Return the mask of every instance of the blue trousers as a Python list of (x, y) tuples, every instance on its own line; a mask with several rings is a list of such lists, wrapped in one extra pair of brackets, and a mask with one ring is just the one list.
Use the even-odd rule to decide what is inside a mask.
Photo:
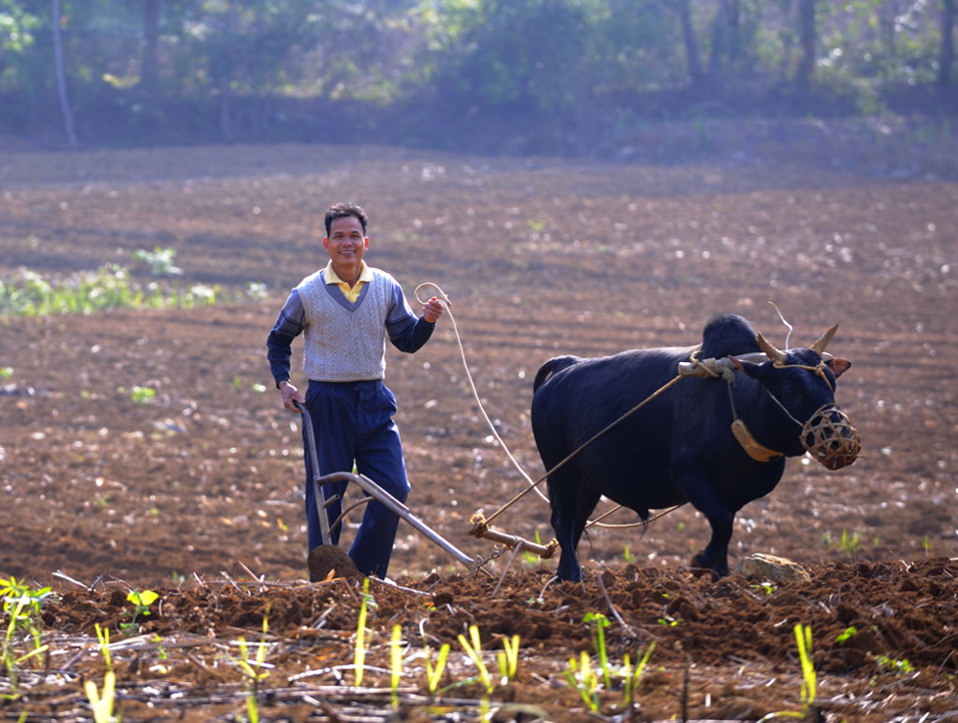
[[(406, 502), (409, 490), (400, 435), (392, 416), (397, 412), (395, 395), (380, 381), (342, 382), (310, 382), (306, 394), (306, 406), (312, 421), (321, 476), (343, 471), (363, 474), (401, 502)], [(400, 519), (381, 503), (374, 500), (365, 504), (361, 523), (347, 554), (363, 574), (385, 579)], [(322, 544), (321, 530), (315, 497), (311, 464), (307, 453), (305, 498), (309, 550)], [(340, 515), (346, 481), (323, 484), (323, 493), (328, 500), (338, 494), (340, 499), (326, 506), (332, 544), (338, 544), (342, 524), (333, 525)]]

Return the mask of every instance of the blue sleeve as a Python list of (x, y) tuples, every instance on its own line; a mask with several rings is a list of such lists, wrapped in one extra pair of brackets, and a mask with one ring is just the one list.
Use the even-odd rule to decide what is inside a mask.
[(301, 333), (305, 327), (305, 311), (297, 291), (293, 290), (287, 299), (274, 325), (267, 338), (267, 357), (270, 366), (270, 370), (276, 384), (290, 379), (290, 371), (293, 339)]
[(436, 326), (421, 317), (417, 317), (409, 305), (398, 282), (393, 281), (389, 312), (386, 321), (386, 330), (391, 343), (402, 352), (413, 353), (422, 347), (430, 338)]

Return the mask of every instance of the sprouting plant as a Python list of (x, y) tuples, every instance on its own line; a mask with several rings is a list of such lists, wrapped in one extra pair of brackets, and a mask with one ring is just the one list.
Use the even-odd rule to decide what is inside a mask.
[(593, 623), (592, 632), (593, 643), (595, 651), (598, 656), (604, 684), (607, 690), (611, 689), (611, 676), (609, 668), (608, 657), (605, 635), (605, 629), (609, 624), (607, 617), (601, 613), (587, 613), (582, 621), (589, 623)]
[[(522, 551), (522, 556), (524, 564), (531, 567), (535, 566), (541, 563), (542, 559), (540, 556), (528, 550), (524, 549)], [(543, 544), (540, 532), (537, 527), (534, 532), (534, 542), (539, 545)]]
[(364, 666), (366, 654), (365, 639), (367, 612), (367, 606), (374, 603), (369, 593), (369, 578), (364, 578), (360, 609), (357, 624), (354, 648), (354, 683), (357, 688), (361, 686), (364, 673)]
[(108, 670), (104, 675), (102, 691), (98, 690), (96, 683), (91, 680), (87, 680), (84, 685), (84, 689), (89, 702), (95, 723), (114, 723), (115, 691), (116, 676), (114, 670)]
[(502, 638), (503, 649), (497, 655), (500, 677), (500, 685), (506, 685), (516, 677), (518, 670), (520, 636), (515, 634), (510, 638)]
[(812, 658), (812, 628), (799, 623), (794, 626), (794, 632), (799, 654), (803, 679), (801, 689), (802, 711), (781, 711), (770, 713), (759, 719), (758, 723), (764, 723), (775, 718), (782, 717), (800, 718), (811, 721), (816, 695), (816, 675)]
[(258, 696), (258, 683), (269, 675), (266, 662), (268, 647), (265, 637), (268, 631), (268, 618), (264, 615), (262, 623), (263, 638), (257, 646), (255, 657), (251, 660), (249, 653), (249, 645), (243, 636), (237, 639), (237, 643), (240, 649), (240, 658), (235, 661), (242, 675), (246, 689), (247, 715), (249, 723), (258, 723), (259, 719)]
[[(39, 625), (42, 602), (51, 594), (51, 588), (47, 587), (33, 589), (23, 581), (11, 576), (7, 579), (0, 579), (0, 597), (3, 601), (2, 607), (4, 612), (9, 617), (0, 653), (6, 673), (12, 680), (16, 680), (16, 666), (26, 660), (46, 652), (48, 646), (42, 644), (42, 637)], [(13, 650), (14, 638), (18, 630), (26, 632), (33, 641), (33, 650), (22, 656), (16, 658)]]
[(127, 634), (134, 633), (139, 630), (140, 622), (140, 618), (151, 615), (150, 606), (160, 597), (157, 593), (151, 590), (138, 591), (134, 590), (127, 594), (126, 600), (133, 605), (133, 611), (126, 611), (126, 615), (130, 617), (130, 621), (120, 624), (120, 629)]
[(862, 550), (863, 544), (860, 535), (856, 532), (850, 532), (846, 529), (843, 529), (839, 540), (835, 542), (830, 532), (826, 531), (823, 535), (823, 543), (828, 550), (838, 549), (852, 557)]
[(839, 544), (839, 548), (848, 555), (853, 556), (863, 547), (860, 536), (857, 532), (850, 532), (843, 528)]
[(95, 723), (113, 723), (117, 720), (114, 716), (116, 683), (116, 675), (112, 665), (112, 660), (110, 652), (110, 633), (109, 628), (104, 628), (95, 622), (94, 627), (105, 668), (102, 691), (99, 689), (94, 681), (88, 679), (84, 684), (84, 690), (89, 702)]
[(751, 588), (756, 589), (760, 589), (764, 591), (766, 595), (770, 595), (774, 593), (777, 589), (773, 583), (769, 581), (763, 581), (763, 582), (750, 586)]
[(391, 680), (391, 700), (394, 707), (398, 707), (398, 690), (402, 675), (403, 668), (402, 655), (402, 629), (401, 625), (397, 624), (393, 627), (390, 644)]
[(794, 632), (801, 662), (801, 668), (803, 679), (803, 685), (801, 691), (804, 713), (808, 713), (816, 701), (816, 674), (812, 657), (812, 627), (797, 623), (794, 628)]
[(469, 640), (462, 634), (458, 634), (458, 640), (466, 652), (478, 669), (478, 677), (487, 693), (493, 692), (495, 686), (487, 668), (482, 658), (482, 653), (481, 642), (478, 627), (472, 624), (468, 629), (469, 635)]
[(104, 665), (107, 671), (112, 670), (112, 660), (110, 650), (110, 629), (101, 627), (99, 623), (95, 623), (94, 627), (100, 649), (101, 655), (104, 661)]
[(843, 644), (859, 633), (858, 629), (854, 626), (850, 626), (836, 636), (835, 641), (838, 644)]
[(654, 640), (649, 643), (637, 664), (633, 667), (628, 653), (623, 658), (624, 680), (624, 693), (623, 697), (625, 705), (631, 710), (631, 707), (634, 703), (634, 695), (640, 684), (643, 675), (655, 646)]
[(425, 665), (428, 691), (432, 694), (436, 693), (444, 671), (450, 647), (449, 643), (445, 643), (440, 646), (435, 665), (433, 667), (430, 651), (427, 645), (424, 651)]
[(149, 404), (156, 397), (156, 390), (146, 386), (134, 385), (130, 391), (130, 399), (134, 404), (143, 405)]
[(170, 248), (154, 247), (152, 252), (141, 249), (134, 252), (134, 257), (150, 266), (152, 276), (164, 276), (179, 275), (183, 273), (183, 270), (172, 263), (176, 253), (174, 249)]
[(908, 659), (895, 659), (884, 655), (876, 656), (876, 661), (881, 668), (896, 673), (906, 673), (913, 672), (914, 668)]
[(631, 549), (629, 545), (625, 545), (623, 553), (623, 558), (626, 563), (632, 563), (636, 561), (636, 556)]
[(570, 686), (576, 690), (590, 712), (594, 713), (598, 711), (599, 705), (599, 697), (598, 693), (599, 683), (599, 674), (592, 669), (590, 657), (586, 651), (581, 651), (578, 663), (574, 657), (569, 659), (569, 668), (563, 674)]
[(11, 378), (14, 374), (14, 369), (8, 366), (0, 368), (0, 379), (7, 379)]

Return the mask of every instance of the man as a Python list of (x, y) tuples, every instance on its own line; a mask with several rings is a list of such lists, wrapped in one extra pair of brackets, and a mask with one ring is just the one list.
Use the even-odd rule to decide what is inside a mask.
[[(326, 211), (323, 247), (330, 258), (326, 266), (303, 279), (290, 293), (267, 340), (268, 362), (285, 408), (296, 413), (303, 404), (313, 423), (320, 475), (357, 470), (404, 503), (409, 491), (399, 431), (392, 418), (396, 411), (396, 398), (384, 384), (386, 336), (401, 351), (413, 353), (427, 342), (443, 309), (436, 297), (427, 300), (418, 319), (409, 305), (398, 282), (387, 272), (365, 265), (364, 256), (369, 246), (366, 212), (357, 204), (335, 204)], [(347, 554), (362, 574), (385, 578), (399, 521), (397, 516), (378, 501), (367, 502), (361, 524)], [(309, 550), (323, 544), (312, 481), (313, 473), (308, 453), (306, 457), (306, 504)], [(305, 396), (289, 381), (292, 339), (304, 333), (304, 368), (309, 381)], [(324, 484), (325, 498), (340, 497), (326, 507), (332, 544), (337, 545), (342, 525), (332, 525), (339, 518), (346, 482)]]

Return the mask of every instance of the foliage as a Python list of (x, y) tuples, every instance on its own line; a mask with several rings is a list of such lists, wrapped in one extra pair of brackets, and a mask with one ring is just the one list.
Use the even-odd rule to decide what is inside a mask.
[[(220, 300), (220, 289), (196, 283), (186, 288), (177, 285), (155, 281), (143, 284), (134, 279), (126, 267), (108, 263), (93, 271), (81, 271), (67, 277), (51, 279), (29, 269), (21, 268), (12, 277), (0, 280), (0, 316), (36, 316), (52, 314), (90, 313), (117, 308), (164, 308), (169, 307), (194, 308), (213, 304)], [(162, 276), (179, 273), (179, 269), (170, 265), (172, 254), (158, 258), (150, 256), (155, 275)], [(250, 285), (247, 292), (248, 298), (261, 298), (264, 289), (259, 285)]]
[[(389, 135), (416, 132), (429, 139), (428, 125), (483, 116), (519, 121), (533, 119), (589, 124), (597, 114), (628, 123), (642, 116), (673, 112), (700, 113), (704, 103), (723, 112), (783, 101), (797, 73), (801, 53), (797, 3), (625, 0), (277, 0), (247, 4), (205, 0), (152, 0), (159, 13), (152, 21), (139, 4), (108, 0), (62, 0), (60, 23), (64, 44), (64, 65), (82, 142), (127, 143), (216, 140), (322, 139), (377, 130)], [(938, 3), (861, 0), (845, 3), (816, 2), (814, 94), (822, 108), (838, 105), (851, 112), (880, 112), (891, 95), (950, 81), (954, 59), (945, 54)], [(8, 131), (26, 132), (58, 123), (51, 22), (46, 5), (0, 0), (0, 98)], [(392, 115), (376, 117), (384, 105)]]

